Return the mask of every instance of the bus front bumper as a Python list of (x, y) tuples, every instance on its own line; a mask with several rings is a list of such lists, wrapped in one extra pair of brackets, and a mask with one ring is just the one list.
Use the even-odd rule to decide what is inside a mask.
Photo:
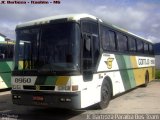
[(38, 106), (43, 106), (59, 108), (76, 109), (80, 109), (81, 107), (81, 96), (80, 92), (57, 92), (41, 91), (26, 91), (12, 90), (12, 100), (13, 104), (21, 105)]

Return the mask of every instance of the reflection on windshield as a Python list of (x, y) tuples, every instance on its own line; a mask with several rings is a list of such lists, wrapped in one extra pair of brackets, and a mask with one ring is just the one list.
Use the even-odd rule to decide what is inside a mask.
[(35, 69), (44, 71), (53, 70), (57, 71), (68, 70), (73, 70), (77, 69), (79, 62), (78, 63), (79, 57), (79, 42), (79, 36), (77, 32), (79, 33), (79, 29), (77, 24), (75, 23), (62, 23), (60, 24), (52, 24), (46, 25), (40, 28), (41, 27), (32, 28), (28, 29), (18, 30), (17, 33), (19, 43), (18, 47), (17, 52), (20, 51), (18, 56), (16, 57), (19, 59), (15, 59), (18, 61), (23, 60), (23, 69), (27, 70), (31, 69)]

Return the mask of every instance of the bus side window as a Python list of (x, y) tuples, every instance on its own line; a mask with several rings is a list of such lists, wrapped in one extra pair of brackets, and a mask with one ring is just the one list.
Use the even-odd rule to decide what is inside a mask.
[(104, 27), (102, 27), (101, 30), (101, 36), (102, 42), (102, 46), (104, 50), (109, 50), (110, 46), (109, 41), (109, 34), (108, 30)]
[(128, 46), (127, 43), (128, 45), (128, 40), (126, 36), (121, 34), (118, 34), (117, 36), (118, 50), (124, 52), (126, 52), (128, 50)]
[(104, 50), (112, 51), (116, 50), (116, 36), (114, 31), (111, 31), (107, 29), (107, 27), (102, 26), (101, 31), (102, 46)]
[(144, 51), (144, 46), (143, 41), (142, 41), (139, 39), (137, 39), (137, 49), (138, 53), (143, 53)]
[(86, 58), (91, 58), (91, 54), (92, 56), (91, 51), (91, 36), (85, 35), (84, 38), (84, 47), (83, 51), (84, 49), (83, 55), (84, 53), (83, 57)]
[(6, 46), (7, 45), (1, 44), (0, 44), (0, 60), (1, 60), (5, 59), (6, 55), (6, 49), (7, 51)]
[(110, 49), (112, 50), (116, 50), (116, 36), (115, 32), (111, 31), (109, 31), (109, 37)]
[(153, 45), (151, 44), (149, 44), (149, 52), (151, 55), (154, 54), (153, 47)]
[(13, 57), (13, 53), (14, 45), (8, 45), (8, 54), (7, 58), (10, 59), (14, 58)]
[(128, 41), (129, 49), (130, 52), (136, 52), (136, 40), (133, 38), (129, 37)]
[(1, 53), (0, 55), (0, 59), (5, 59), (5, 54)]
[(96, 66), (96, 65), (100, 52), (100, 48), (98, 36), (94, 35), (92, 35), (93, 43), (93, 55), (94, 63), (93, 64), (95, 68)]
[(145, 43), (144, 41), (144, 53), (147, 54), (149, 53), (149, 47), (148, 43)]

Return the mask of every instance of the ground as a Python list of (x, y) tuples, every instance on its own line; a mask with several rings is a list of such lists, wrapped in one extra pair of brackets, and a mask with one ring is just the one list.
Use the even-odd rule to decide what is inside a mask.
[[(116, 97), (110, 101), (108, 108), (101, 110), (96, 110), (91, 107), (86, 109), (80, 110), (68, 110), (64, 109), (44, 108), (39, 107), (21, 106), (13, 105), (11, 100), (11, 96), (10, 91), (0, 92), (0, 119), (5, 120), (15, 120), (19, 119), (24, 120), (33, 120), (37, 119), (42, 120), (72, 120), (86, 120), (93, 119), (97, 120), (102, 119), (123, 119), (127, 118), (128, 119), (132, 119), (132, 117), (138, 119), (160, 119), (160, 80), (156, 80), (150, 83), (149, 83), (147, 87), (139, 87), (121, 95)], [(151, 116), (148, 115), (151, 114)]]

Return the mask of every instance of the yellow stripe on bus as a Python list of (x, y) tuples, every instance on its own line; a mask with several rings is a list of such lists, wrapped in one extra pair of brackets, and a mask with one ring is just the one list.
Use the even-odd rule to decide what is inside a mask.
[(130, 56), (131, 64), (132, 64), (132, 68), (137, 68), (138, 67), (137, 63), (136, 58), (135, 56)]
[(140, 85), (144, 83), (144, 72), (143, 68), (138, 69), (137, 61), (136, 60), (136, 56), (130, 56), (131, 62), (133, 69), (134, 76), (136, 84), (136, 86)]
[(56, 84), (57, 86), (66, 85), (69, 79), (69, 76), (62, 76), (58, 77), (58, 78), (56, 82)]

